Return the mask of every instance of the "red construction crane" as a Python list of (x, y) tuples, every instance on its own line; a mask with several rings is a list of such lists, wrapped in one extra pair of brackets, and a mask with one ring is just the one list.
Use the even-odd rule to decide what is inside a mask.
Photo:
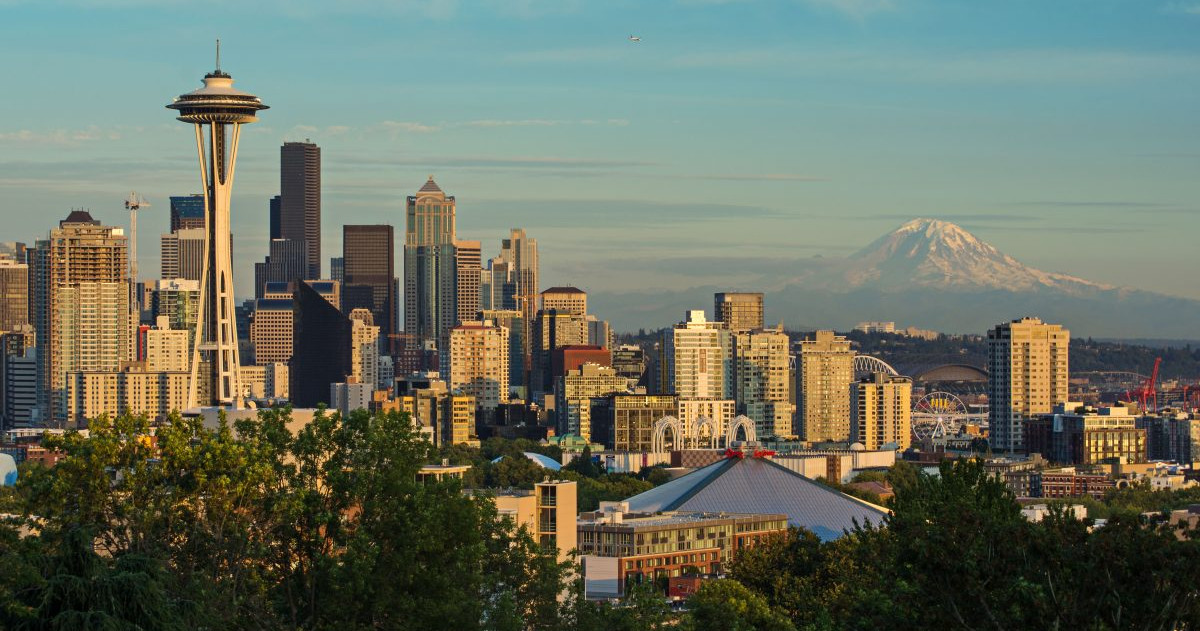
[[(1152, 373), (1138, 389), (1127, 393), (1127, 397), (1131, 399), (1135, 398), (1140, 402), (1143, 413), (1156, 413), (1158, 409), (1157, 402), (1157, 380), (1162, 359), (1160, 356), (1155, 361)], [(1149, 401), (1153, 401), (1152, 405), (1148, 407)]]

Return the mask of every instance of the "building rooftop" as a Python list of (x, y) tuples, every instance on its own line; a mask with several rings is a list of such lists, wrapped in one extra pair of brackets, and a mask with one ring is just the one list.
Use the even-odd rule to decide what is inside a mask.
[(806, 528), (823, 540), (837, 539), (857, 525), (880, 525), (888, 513), (886, 509), (841, 493), (789, 470), (765, 458), (746, 457), (722, 460), (626, 500), (631, 512), (692, 511), (769, 514), (785, 514), (790, 525)]
[(432, 175), (430, 175), (427, 181), (418, 191), (418, 193), (442, 193), (443, 191), (435, 182)]
[(83, 223), (97, 225), (101, 223), (93, 218), (87, 210), (72, 210), (66, 218), (60, 222), (60, 226), (66, 224), (74, 224)]
[(784, 514), (731, 513), (725, 512), (681, 511), (670, 511), (666, 512), (641, 514), (637, 513), (625, 513), (619, 522), (613, 520), (607, 516), (602, 516), (595, 519), (581, 519), (577, 522), (579, 526), (623, 526), (632, 529), (661, 527), (666, 526), (676, 526), (700, 522), (736, 519), (767, 519), (782, 520), (788, 517)]
[(576, 294), (586, 294), (586, 292), (578, 288), (571, 286), (555, 286), (542, 291), (541, 294), (571, 293)]

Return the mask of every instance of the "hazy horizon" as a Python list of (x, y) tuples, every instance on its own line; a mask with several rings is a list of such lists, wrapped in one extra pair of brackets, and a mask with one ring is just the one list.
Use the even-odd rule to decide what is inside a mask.
[(266, 253), (267, 199), (278, 193), (279, 144), (309, 138), (323, 150), (323, 269), (339, 253), (342, 223), (390, 223), (403, 230), (403, 201), (431, 174), (458, 202), (458, 236), (483, 241), (485, 258), (495, 255), (509, 227), (522, 227), (540, 243), (543, 285), (572, 284), (597, 293), (712, 286), (714, 264), (743, 265), (754, 274), (785, 274), (789, 260), (846, 256), (914, 216), (949, 219), (1031, 267), (1200, 300), (1194, 235), (1200, 226), (1196, 110), (1200, 103), (1200, 3), (1126, 0), (963, 4), (930, 0), (682, 0), (667, 3), (446, 0), (330, 6), (308, 2), (204, 5), (136, 0), (0, 1), (0, 49), (11, 62), (0, 112), (0, 207), (7, 213), (3, 239), (33, 242), (78, 206), (108, 224), (127, 225), (122, 200), (135, 189), (153, 204), (139, 216), (139, 250), (144, 277), (158, 269), (158, 235), (166, 230), (168, 197), (198, 190), (192, 131), (162, 106), (195, 87), (213, 64), (213, 38), (223, 39), (223, 68), (271, 107), (243, 136), (234, 199), (235, 275), (240, 297), (250, 296), (253, 264)]

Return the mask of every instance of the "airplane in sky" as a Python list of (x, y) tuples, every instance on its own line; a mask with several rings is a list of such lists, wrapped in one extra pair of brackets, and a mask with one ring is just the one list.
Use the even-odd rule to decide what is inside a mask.
[(630, 42), (641, 42), (641, 38), (638, 36), (634, 35), (630, 35), (628, 39), (629, 39)]

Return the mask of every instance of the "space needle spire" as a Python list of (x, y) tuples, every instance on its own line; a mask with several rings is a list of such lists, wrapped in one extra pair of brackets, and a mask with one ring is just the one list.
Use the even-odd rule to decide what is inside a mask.
[(257, 121), (257, 111), (267, 108), (258, 97), (234, 89), (232, 76), (220, 69), (220, 44), (217, 40), (217, 68), (203, 77), (204, 88), (181, 95), (165, 107), (178, 111), (178, 120), (194, 125), (205, 204), (205, 237), (197, 321), (194, 329), (188, 393), (188, 407), (205, 406), (240, 407), (242, 391), (239, 376), (239, 359), (232, 272), (230, 225), (230, 198), (234, 176), (241, 125)]

